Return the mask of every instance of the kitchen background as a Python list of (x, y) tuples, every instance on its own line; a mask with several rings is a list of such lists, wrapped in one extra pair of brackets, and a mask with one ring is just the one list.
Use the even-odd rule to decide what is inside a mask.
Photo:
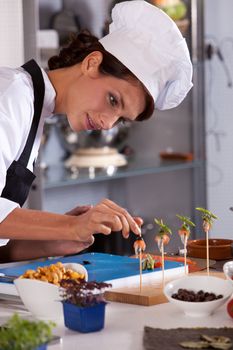
[[(179, 107), (170, 111), (156, 112), (150, 121), (129, 126), (116, 131), (120, 139), (113, 132), (106, 135), (74, 135), (62, 121), (62, 117), (58, 115), (56, 123), (49, 120), (45, 127), (44, 140), (38, 162), (36, 182), (27, 205), (32, 208), (37, 208), (62, 213), (74, 206), (97, 202), (104, 197), (109, 197), (130, 210), (133, 214), (142, 216), (145, 220), (144, 231), (148, 246), (154, 249), (154, 217), (163, 218), (175, 231), (179, 222), (175, 216), (177, 213), (190, 216), (197, 224), (197, 228), (192, 234), (192, 238), (203, 236), (200, 224), (200, 219), (194, 209), (197, 205), (206, 207), (219, 216), (211, 231), (211, 237), (232, 238), (233, 214), (229, 209), (233, 204), (233, 151), (233, 120), (232, 116), (233, 104), (233, 24), (232, 20), (233, 4), (232, 0), (186, 0), (187, 18), (190, 22), (184, 29), (194, 66), (194, 89)], [(66, 35), (68, 24), (72, 30), (86, 28), (99, 37), (106, 31), (112, 0), (39, 0), (0, 0), (0, 64), (14, 67), (33, 57), (38, 59), (44, 67), (48, 56), (57, 51)], [(78, 170), (74, 165), (69, 171), (64, 168), (64, 163), (76, 149), (93, 144), (98, 148), (103, 145), (114, 145), (118, 151), (127, 155), (128, 164), (124, 167), (111, 166), (101, 170), (91, 168)], [(118, 253), (129, 253), (133, 242), (121, 240), (117, 234), (108, 239), (99, 240), (95, 248)], [(164, 156), (170, 157), (172, 151), (183, 157), (192, 155), (194, 159), (190, 161), (164, 160)], [(174, 250), (180, 246), (178, 235), (174, 234), (173, 243), (169, 249)]]

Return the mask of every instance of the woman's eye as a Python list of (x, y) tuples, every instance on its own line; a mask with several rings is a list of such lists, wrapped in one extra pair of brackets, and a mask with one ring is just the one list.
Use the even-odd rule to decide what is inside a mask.
[(121, 116), (118, 120), (118, 123), (122, 123), (120, 124), (124, 125), (128, 122), (122, 117)]
[(114, 95), (110, 94), (109, 93), (109, 98), (110, 104), (114, 107), (118, 105), (118, 102)]

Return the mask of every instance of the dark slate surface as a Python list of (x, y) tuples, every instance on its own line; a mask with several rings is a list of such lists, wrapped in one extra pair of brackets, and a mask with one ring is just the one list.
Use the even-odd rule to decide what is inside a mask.
[(204, 334), (212, 336), (223, 336), (228, 337), (233, 341), (233, 328), (188, 328), (166, 329), (161, 329), (145, 326), (144, 330), (143, 341), (143, 345), (145, 350), (180, 350), (184, 349), (179, 344), (180, 342), (187, 341), (200, 341), (200, 335)]

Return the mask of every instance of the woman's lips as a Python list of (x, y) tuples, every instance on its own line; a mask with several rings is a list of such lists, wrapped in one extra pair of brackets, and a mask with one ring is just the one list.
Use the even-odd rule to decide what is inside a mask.
[(93, 121), (90, 117), (91, 116), (87, 115), (86, 123), (87, 127), (87, 130), (98, 130), (100, 129)]

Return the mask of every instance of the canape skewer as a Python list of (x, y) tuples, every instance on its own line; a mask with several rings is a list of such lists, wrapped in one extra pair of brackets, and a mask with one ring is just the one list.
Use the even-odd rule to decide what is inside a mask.
[(146, 247), (146, 245), (144, 239), (143, 240), (142, 236), (139, 236), (134, 243), (134, 246), (135, 254), (139, 259), (139, 267), (140, 281), (139, 286), (140, 294), (142, 290), (142, 252), (145, 251)]
[(196, 210), (200, 211), (202, 214), (203, 223), (202, 225), (204, 233), (205, 231), (206, 237), (206, 264), (207, 274), (209, 277), (209, 232), (212, 226), (213, 222), (214, 219), (218, 219), (218, 217), (214, 214), (208, 210), (203, 208), (196, 208)]
[(164, 259), (165, 261), (164, 254), (164, 244), (167, 244), (168, 242), (167, 238), (165, 239), (166, 243), (164, 241), (164, 237), (161, 237), (157, 235), (155, 238), (156, 242), (157, 240), (158, 247), (161, 253), (162, 269), (162, 285), (164, 288), (165, 282), (165, 266)]
[(163, 241), (161, 247), (162, 261), (162, 283), (163, 289), (165, 285), (165, 281), (164, 266), (164, 246)]
[(206, 235), (206, 264), (207, 274), (209, 277), (209, 237), (210, 223), (208, 222), (204, 219), (203, 220), (203, 229)]
[(139, 290), (141, 294), (142, 288), (142, 253), (140, 250), (139, 255), (139, 262), (140, 276), (140, 283)]
[(184, 259), (185, 275), (189, 274), (188, 273), (187, 264), (187, 245), (188, 239), (190, 235), (190, 226), (195, 227), (195, 224), (191, 221), (189, 217), (183, 216), (177, 214), (176, 216), (181, 220), (182, 220), (182, 225), (180, 229), (178, 231), (179, 234), (182, 242), (184, 246)]
[(184, 241), (184, 261), (185, 271), (185, 275), (189, 274), (188, 273), (187, 268), (187, 237), (185, 234)]
[(207, 270), (207, 274), (209, 275), (209, 230), (207, 230), (206, 233), (206, 248), (207, 264), (207, 268), (206, 266)]
[(171, 229), (166, 225), (163, 222), (163, 220), (154, 219), (156, 224), (160, 227), (158, 234), (155, 236), (155, 240), (161, 253), (162, 263), (162, 285), (164, 289), (165, 281), (165, 277), (164, 250), (164, 245), (166, 245), (169, 243), (170, 239), (169, 235), (173, 234), (172, 233)]

